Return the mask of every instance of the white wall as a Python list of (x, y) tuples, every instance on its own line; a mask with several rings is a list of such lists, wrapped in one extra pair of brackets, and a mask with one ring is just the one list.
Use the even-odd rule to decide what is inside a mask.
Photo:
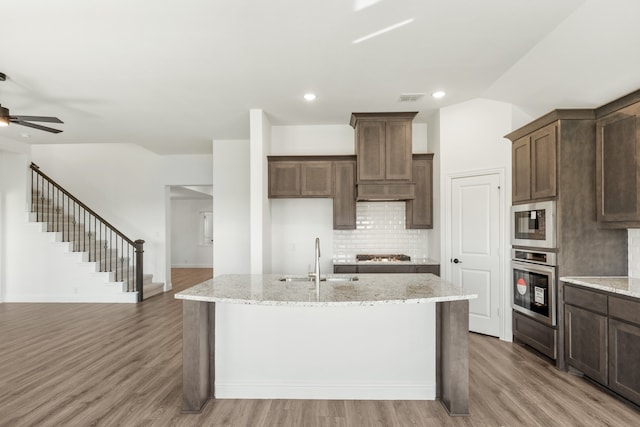
[(41, 170), (73, 194), (130, 238), (145, 240), (144, 272), (153, 274), (155, 283), (169, 281), (166, 239), (166, 185), (212, 185), (212, 155), (177, 155), (161, 156), (134, 144), (56, 144), (56, 145), (32, 145), (32, 161), (39, 165)]
[(213, 268), (213, 246), (204, 244), (201, 240), (202, 228), (202, 212), (213, 212), (213, 199), (196, 199), (174, 198), (171, 202), (171, 266), (174, 268), (183, 268), (187, 267), (196, 268)]
[(250, 263), (251, 256), (250, 241), (250, 148), (248, 140), (213, 140), (213, 172), (214, 252), (213, 257), (215, 277), (224, 274), (247, 274), (251, 272)]
[[(500, 313), (510, 313), (511, 305), (510, 276), (510, 238), (509, 233), (511, 197), (511, 142), (503, 137), (513, 130), (514, 122), (525, 119), (521, 113), (515, 112), (510, 104), (483, 99), (476, 99), (441, 109), (439, 114), (440, 184), (440, 216), (441, 260), (446, 260), (451, 257), (448, 231), (450, 210), (445, 201), (449, 198), (447, 185), (453, 175), (458, 174), (491, 170), (499, 171), (503, 177), (502, 199), (501, 238), (501, 276), (502, 294), (500, 300)], [(511, 315), (507, 314), (502, 316), (500, 338), (511, 341)], [(444, 261), (440, 272), (446, 280), (450, 277), (450, 265)]]
[(252, 274), (270, 273), (271, 269), (271, 227), (270, 206), (268, 198), (268, 175), (267, 156), (270, 152), (271, 140), (271, 125), (265, 113), (259, 109), (252, 109), (250, 113), (250, 220), (251, 257), (250, 262)]
[(12, 257), (16, 251), (12, 243), (19, 235), (25, 221), (26, 197), (26, 173), (28, 162), (28, 156), (24, 154), (13, 153), (0, 150), (0, 302), (5, 301), (7, 292), (14, 286), (11, 278), (15, 267), (15, 261)]
[(313, 271), (315, 259), (315, 241), (316, 237), (320, 238), (321, 255), (320, 262), (321, 274), (333, 273), (332, 260), (333, 236), (332, 214), (333, 210), (332, 198), (319, 198), (317, 199), (275, 199), (271, 200), (272, 234), (272, 269), (273, 273), (294, 274), (306, 274)]

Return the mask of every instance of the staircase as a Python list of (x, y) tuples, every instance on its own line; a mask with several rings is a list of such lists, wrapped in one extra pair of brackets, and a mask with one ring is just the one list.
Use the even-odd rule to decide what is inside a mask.
[(163, 292), (164, 283), (153, 283), (153, 274), (143, 274), (143, 240), (132, 241), (39, 170), (38, 166), (32, 163), (32, 200), (29, 221), (40, 224), (40, 231), (51, 233), (51, 241), (62, 248), (62, 252), (75, 253), (78, 261), (86, 266), (77, 267), (88, 271), (87, 286), (91, 286), (92, 281), (105, 282), (96, 295), (101, 295), (107, 289), (112, 289), (115, 293), (114, 298), (106, 297), (109, 302), (137, 302)]

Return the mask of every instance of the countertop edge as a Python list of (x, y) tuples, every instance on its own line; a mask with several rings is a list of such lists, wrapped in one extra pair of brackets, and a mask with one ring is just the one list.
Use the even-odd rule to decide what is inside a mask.
[(205, 302), (252, 305), (269, 306), (287, 306), (310, 307), (326, 307), (330, 306), (334, 307), (345, 306), (369, 306), (382, 305), (405, 304), (418, 304), (469, 300), (478, 298), (477, 294), (460, 295), (453, 296), (424, 298), (387, 300), (374, 300), (352, 301), (264, 301), (244, 299), (235, 299), (175, 294), (174, 299), (176, 299)]
[[(558, 278), (560, 281), (571, 284), (588, 288), (599, 290), (610, 293), (640, 299), (640, 286), (636, 292), (636, 290), (622, 289), (611, 284), (606, 283), (607, 280), (616, 281), (622, 281), (626, 280), (629, 286), (630, 283), (637, 281), (638, 285), (640, 285), (640, 279), (634, 279), (627, 276), (566, 276)], [(601, 282), (606, 282), (604, 283), (597, 283), (596, 281)]]

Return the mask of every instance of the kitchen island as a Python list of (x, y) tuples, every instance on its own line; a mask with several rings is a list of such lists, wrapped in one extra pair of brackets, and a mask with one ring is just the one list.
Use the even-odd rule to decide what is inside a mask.
[[(468, 415), (468, 300), (478, 297), (431, 274), (361, 274), (355, 281), (350, 276), (331, 276), (321, 283), (317, 293), (313, 282), (298, 280), (283, 281), (284, 275), (222, 275), (179, 293), (174, 297), (183, 300), (183, 412), (199, 412), (210, 398), (286, 398), (355, 399), (439, 399), (451, 415)], [(254, 377), (259, 377), (264, 372), (274, 372), (271, 377), (260, 378), (243, 389)], [(423, 378), (422, 383), (413, 382), (412, 377)], [(344, 384), (338, 381), (349, 376)], [(429, 390), (432, 376), (433, 390)]]

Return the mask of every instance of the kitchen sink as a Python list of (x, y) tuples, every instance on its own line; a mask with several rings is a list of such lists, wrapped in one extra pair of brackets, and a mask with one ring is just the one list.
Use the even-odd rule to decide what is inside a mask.
[[(348, 275), (330, 275), (328, 276), (321, 276), (321, 281), (332, 282), (346, 282), (357, 281), (359, 280), (358, 276)], [(315, 280), (313, 276), (293, 276), (284, 276), (279, 279), (279, 281), (288, 282), (311, 282)]]

